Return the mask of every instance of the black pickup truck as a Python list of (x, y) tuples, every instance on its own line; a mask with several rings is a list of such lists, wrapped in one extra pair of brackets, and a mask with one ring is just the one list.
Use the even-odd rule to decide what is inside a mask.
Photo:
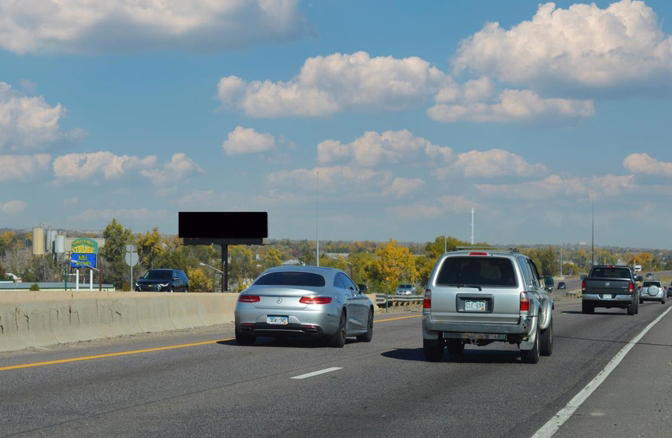
[(628, 315), (634, 315), (638, 313), (639, 300), (639, 291), (635, 284), (636, 280), (629, 266), (609, 265), (594, 265), (587, 278), (582, 281), (582, 313), (593, 314), (596, 307), (611, 308), (613, 307), (627, 309)]

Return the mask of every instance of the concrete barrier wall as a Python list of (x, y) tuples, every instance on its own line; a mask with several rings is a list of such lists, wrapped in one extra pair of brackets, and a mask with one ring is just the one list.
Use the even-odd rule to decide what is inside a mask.
[(150, 293), (68, 291), (64, 292), (4, 292), (0, 294), (0, 351), (11, 351), (31, 347), (47, 346), (62, 343), (84, 341), (126, 335), (207, 326), (233, 322), (235, 304), (239, 294), (197, 293)]

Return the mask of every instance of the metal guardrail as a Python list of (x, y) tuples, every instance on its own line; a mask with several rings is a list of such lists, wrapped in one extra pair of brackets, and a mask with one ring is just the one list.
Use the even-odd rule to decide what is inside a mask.
[(382, 293), (375, 293), (377, 306), (386, 306), (386, 302), (389, 307), (403, 306), (407, 306), (415, 303), (420, 304), (424, 301), (424, 295), (398, 295), (388, 294), (386, 299), (386, 294)]

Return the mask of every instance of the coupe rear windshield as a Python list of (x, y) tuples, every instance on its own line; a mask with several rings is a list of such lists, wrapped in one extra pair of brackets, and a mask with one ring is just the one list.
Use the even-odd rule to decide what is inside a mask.
[(168, 270), (164, 271), (165, 270), (149, 270), (151, 271), (147, 271), (143, 277), (145, 279), (157, 280), (162, 279), (171, 279), (172, 277), (172, 271)]
[(326, 283), (323, 276), (315, 273), (301, 272), (288, 271), (284, 272), (272, 272), (262, 276), (255, 281), (254, 285), (292, 286), (317, 287), (324, 287)]
[(630, 279), (631, 277), (630, 268), (616, 268), (600, 267), (598, 268), (594, 268), (591, 272), (590, 277), (604, 278), (617, 278)]
[(517, 287), (517, 282), (514, 269), (511, 260), (507, 258), (493, 257), (465, 256), (467, 257), (450, 257), (446, 258), (441, 267), (436, 282), (437, 285), (472, 285), (502, 287)]

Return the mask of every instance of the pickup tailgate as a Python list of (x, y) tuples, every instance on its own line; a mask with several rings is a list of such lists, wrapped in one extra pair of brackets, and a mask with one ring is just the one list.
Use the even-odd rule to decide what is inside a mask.
[(631, 283), (629, 279), (611, 278), (594, 278), (588, 277), (586, 280), (586, 289), (584, 293), (603, 294), (609, 294), (618, 295), (629, 294), (629, 288)]

